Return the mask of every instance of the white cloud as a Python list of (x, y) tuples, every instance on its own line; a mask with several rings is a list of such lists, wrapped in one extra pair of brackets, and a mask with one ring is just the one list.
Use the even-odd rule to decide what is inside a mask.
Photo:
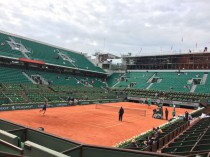
[[(209, 12), (210, 1), (206, 0), (199, 1), (189, 0), (161, 0), (157, 1), (151, 0), (143, 1), (145, 0), (102, 0), (98, 1), (88, 0), (29, 0), (9, 0), (5, 1), (0, 1), (0, 28), (1, 30), (21, 35), (34, 39), (61, 46), (81, 52), (92, 53), (99, 50), (110, 51), (111, 53), (120, 54), (131, 52), (138, 54), (142, 48), (141, 53), (157, 52), (161, 49), (164, 51), (170, 51), (173, 44), (173, 50), (176, 51), (182, 50), (195, 49), (195, 43), (202, 50), (204, 45), (210, 47), (210, 40), (209, 36), (210, 30), (210, 10)], [(183, 36), (185, 42), (180, 42)]]

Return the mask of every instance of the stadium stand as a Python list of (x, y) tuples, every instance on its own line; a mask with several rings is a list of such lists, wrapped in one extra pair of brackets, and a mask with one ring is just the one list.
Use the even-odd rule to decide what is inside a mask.
[(112, 99), (116, 99), (116, 95), (111, 92), (108, 92), (98, 87), (94, 87), (74, 86), (66, 86), (54, 85), (46, 86), (48, 85), (24, 84), (2, 84), (1, 87), (2, 87), (2, 91), (0, 95), (0, 100), (2, 103), (0, 104), (7, 104), (11, 103), (14, 104), (18, 103), (35, 102), (43, 102), (47, 100), (50, 102), (53, 101), (67, 101), (69, 97), (71, 97), (80, 100), (85, 100)]
[(175, 139), (174, 142), (170, 143), (168, 146), (168, 147), (162, 149), (163, 154), (164, 153), (167, 153), (181, 155), (189, 155), (196, 154), (200, 152), (201, 153), (206, 151), (210, 151), (210, 144), (206, 141), (208, 141), (210, 137), (210, 133), (209, 124), (210, 118), (208, 117), (209, 118), (204, 118), (199, 121), (194, 125), (187, 130), (180, 136)]
[(28, 39), (26, 39), (22, 37), (18, 37), (14, 35), (8, 34), (0, 33), (0, 43), (1, 41), (0, 51), (2, 56), (13, 57), (18, 59), (19, 58), (24, 58), (34, 60), (38, 60), (43, 61), (49, 64), (52, 64), (62, 66), (66, 66), (75, 69), (79, 69), (87, 71), (91, 71), (104, 73), (104, 72), (101, 68), (97, 67), (84, 56), (84, 54), (75, 52), (68, 50), (63, 49), (53, 46)]
[(138, 139), (136, 139), (136, 142), (138, 146), (138, 148), (130, 146), (133, 144), (129, 143), (123, 148), (131, 149), (147, 151), (151, 151), (155, 152), (159, 149), (161, 148), (168, 143), (174, 138), (180, 134), (189, 126), (189, 122), (184, 121), (180, 119), (180, 120), (170, 124), (170, 123), (162, 128), (161, 128), (163, 132), (161, 133), (160, 133), (159, 137), (154, 138), (153, 140), (154, 142), (150, 145), (145, 145), (144, 141), (148, 140), (147, 139), (147, 137), (152, 137), (154, 134), (155, 133), (151, 130), (147, 135), (143, 136), (142, 136)]
[(206, 80), (204, 84), (198, 85), (197, 86), (195, 90), (195, 93), (210, 93), (210, 77), (208, 73), (207, 76)]
[(191, 87), (191, 84), (187, 84), (188, 80), (190, 80), (194, 74), (190, 73), (185, 74), (185, 73), (166, 72), (158, 72), (155, 77), (158, 79), (162, 79), (161, 80), (160, 82), (153, 83), (153, 85), (149, 88), (152, 90), (157, 89), (155, 90), (169, 91), (171, 90), (181, 92), (189, 92)]
[(136, 96), (144, 98), (148, 98), (148, 97), (156, 99), (155, 95), (156, 93), (159, 95), (157, 96), (167, 100), (172, 100), (192, 102), (200, 102), (201, 99), (210, 99), (210, 94), (200, 93), (194, 93), (176, 92), (171, 91), (169, 92), (163, 92), (158, 90), (154, 90), (136, 89), (122, 89), (114, 88), (111, 90), (117, 94), (121, 94), (123, 93), (129, 97), (134, 97)]
[(109, 87), (113, 87), (116, 83), (120, 81), (120, 77), (124, 74), (120, 73), (115, 73), (111, 74), (108, 78), (107, 83)]
[(11, 49), (11, 48), (8, 42), (7, 42), (9, 39), (8, 35), (1, 33), (0, 34), (0, 49), (1, 55), (5, 56), (18, 58), (23, 57), (24, 57), (20, 51), (13, 49)]
[[(125, 88), (142, 89), (146, 89), (164, 91), (184, 92), (188, 93), (191, 89), (194, 84), (194, 80), (198, 79), (199, 80), (203, 79), (204, 73), (202, 72), (180, 72), (182, 73), (174, 72), (160, 72), (156, 71), (158, 72), (130, 72), (122, 74), (123, 73), (114, 73), (108, 78), (107, 82), (110, 88), (111, 87)], [(209, 83), (209, 78), (208, 76), (204, 84), (198, 84), (196, 88), (195, 89), (195, 93), (209, 93), (209, 87), (208, 89)], [(131, 83), (134, 83), (134, 85), (130, 87)]]
[(22, 70), (21, 69), (13, 68), (4, 67), (0, 66), (0, 83), (30, 83), (31, 81), (26, 78), (22, 73)]
[[(120, 83), (119, 83), (114, 87), (122, 87), (124, 88), (131, 87), (139, 89), (139, 88), (142, 89), (142, 88), (144, 89), (150, 84), (147, 84), (148, 79), (153, 75), (153, 73), (141, 72), (129, 72), (125, 74), (126, 75), (121, 76), (121, 80)], [(133, 83), (135, 85), (130, 85)]]

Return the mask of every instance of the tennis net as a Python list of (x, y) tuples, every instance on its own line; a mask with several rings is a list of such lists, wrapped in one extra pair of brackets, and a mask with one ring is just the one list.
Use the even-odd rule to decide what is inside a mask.
[[(131, 108), (123, 107), (125, 115), (126, 114), (134, 114), (140, 116), (146, 116), (146, 110), (142, 110), (137, 108)], [(101, 109), (110, 111), (119, 112), (120, 108), (121, 107), (116, 106), (112, 106), (99, 104), (96, 104), (96, 109)]]

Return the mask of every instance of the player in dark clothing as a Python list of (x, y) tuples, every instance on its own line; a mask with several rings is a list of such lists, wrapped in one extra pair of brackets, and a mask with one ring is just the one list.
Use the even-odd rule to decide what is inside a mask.
[(124, 112), (124, 109), (121, 107), (119, 111), (119, 121), (122, 121), (123, 116)]
[(46, 100), (45, 103), (43, 107), (40, 111), (41, 113), (43, 110), (43, 116), (45, 114), (48, 103)]
[(168, 119), (168, 114), (169, 112), (167, 108), (165, 110), (165, 115), (167, 121)]

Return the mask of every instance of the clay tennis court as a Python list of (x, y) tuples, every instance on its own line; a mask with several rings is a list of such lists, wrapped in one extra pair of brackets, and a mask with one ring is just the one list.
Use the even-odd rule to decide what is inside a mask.
[[(87, 144), (91, 144), (105, 146), (112, 146), (122, 141), (129, 139), (134, 136), (158, 126), (167, 122), (166, 120), (156, 119), (152, 118), (153, 109), (158, 107), (152, 105), (149, 110), (147, 105), (127, 102), (121, 102), (119, 103), (112, 103), (102, 104), (105, 105), (118, 106), (118, 107), (122, 106), (126, 108), (133, 108), (137, 109), (146, 110), (146, 116), (140, 116), (136, 114), (128, 113), (126, 115), (126, 109), (122, 122), (118, 121), (118, 112), (104, 109), (96, 109), (95, 105), (75, 106), (66, 107), (48, 108), (44, 116), (39, 113), (39, 109), (27, 110), (5, 111), (0, 113), (0, 118), (8, 120), (15, 123), (21, 124), (25, 126), (35, 128), (43, 127), (45, 131), (56, 135)], [(176, 108), (176, 115), (182, 114), (186, 111), (191, 112), (193, 111), (189, 109), (186, 109)], [(167, 107), (169, 111), (169, 118), (173, 117), (172, 116), (172, 108)]]

